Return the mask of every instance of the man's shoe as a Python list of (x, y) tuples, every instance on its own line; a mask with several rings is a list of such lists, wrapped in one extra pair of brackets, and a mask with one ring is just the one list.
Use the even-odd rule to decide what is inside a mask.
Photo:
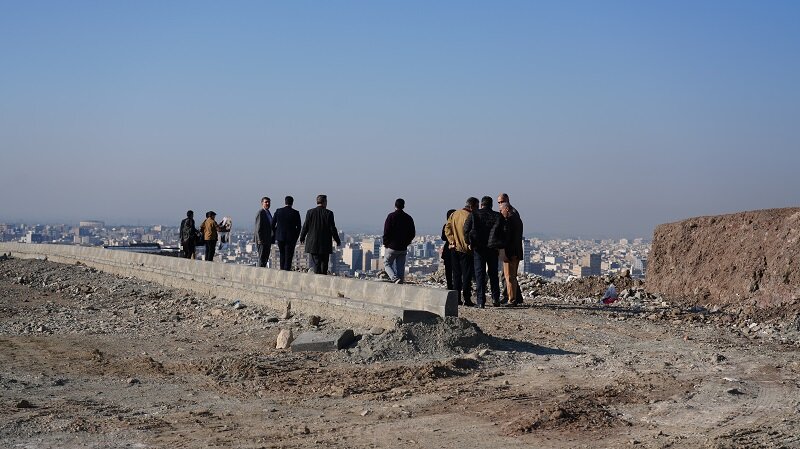
[(473, 307), (476, 305), (471, 300), (467, 300), (463, 302), (463, 305), (469, 307)]
[(483, 303), (480, 304), (475, 307), (481, 308), (479, 309), (483, 309), (485, 308), (485, 304)]
[(403, 282), (404, 281), (400, 278), (398, 278), (393, 281), (392, 282), (396, 284), (402, 284)]
[(500, 307), (501, 303), (500, 301), (494, 300), (493, 303), (493, 307)]

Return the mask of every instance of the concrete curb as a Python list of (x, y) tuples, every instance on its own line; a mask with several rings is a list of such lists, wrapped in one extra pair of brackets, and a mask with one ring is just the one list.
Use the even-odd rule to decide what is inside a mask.
[(287, 303), (291, 303), (291, 311), (300, 313), (317, 315), (352, 325), (391, 327), (402, 321), (404, 316), (411, 316), (408, 311), (420, 311), (442, 316), (458, 316), (457, 292), (448, 290), (297, 272), (291, 272), (247, 266), (113, 250), (96, 247), (42, 244), (0, 243), (0, 252), (19, 258), (44, 258), (54, 262), (72, 264), (79, 262), (105, 272), (131, 277), (228, 299), (254, 303), (279, 311), (285, 310)]

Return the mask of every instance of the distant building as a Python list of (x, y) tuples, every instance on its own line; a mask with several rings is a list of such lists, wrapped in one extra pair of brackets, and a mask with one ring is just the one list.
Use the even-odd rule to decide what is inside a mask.
[(524, 273), (534, 273), (534, 269), (532, 260), (531, 255), (533, 245), (529, 239), (523, 239), (523, 253), (521, 263), (519, 270)]
[(349, 271), (351, 275), (356, 271), (363, 270), (363, 250), (355, 244), (349, 243), (342, 249), (342, 264), (349, 266)]
[(106, 224), (102, 221), (92, 220), (88, 220), (86, 221), (80, 221), (79, 223), (79, 227), (82, 228), (104, 228)]
[(23, 238), (23, 243), (29, 243), (27, 244), (37, 243), (41, 243), (44, 241), (44, 237), (42, 234), (34, 233), (33, 231), (29, 231)]
[(584, 267), (588, 267), (591, 276), (601, 276), (601, 254), (592, 254), (584, 255), (580, 261), (580, 265)]
[(361, 243), (362, 255), (362, 266), (364, 271), (376, 271), (383, 268), (382, 262), (379, 262), (382, 243), (382, 238), (364, 238)]

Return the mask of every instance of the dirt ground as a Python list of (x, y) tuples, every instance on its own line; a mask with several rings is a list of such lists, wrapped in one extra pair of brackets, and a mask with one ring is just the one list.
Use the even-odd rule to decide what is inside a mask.
[[(536, 447), (548, 448), (607, 447), (678, 448), (800, 447), (800, 342), (794, 322), (754, 323), (716, 311), (674, 305), (646, 296), (601, 307), (594, 298), (527, 297), (523, 308), (461, 309), (461, 318), (389, 329), (353, 329), (363, 338), (351, 348), (331, 353), (298, 353), (274, 348), (278, 331), (291, 328), (295, 335), (314, 328), (303, 315), (283, 319), (280, 312), (98, 272), (88, 267), (14, 258), (0, 261), (0, 447), (10, 448), (391, 447), (457, 448)], [(337, 325), (322, 320), (322, 329)]]

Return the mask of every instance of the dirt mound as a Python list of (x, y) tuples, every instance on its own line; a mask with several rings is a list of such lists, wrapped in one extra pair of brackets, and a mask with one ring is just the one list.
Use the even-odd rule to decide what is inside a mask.
[(754, 211), (718, 216), (697, 217), (679, 222), (660, 225), (655, 229), (646, 282), (648, 290), (675, 299), (723, 306), (753, 304), (763, 308), (781, 307), (780, 314), (796, 312), (800, 307), (800, 207)]
[(535, 296), (550, 296), (560, 298), (568, 298), (573, 299), (577, 298), (598, 297), (602, 297), (609, 285), (613, 282), (619, 293), (626, 289), (642, 289), (644, 284), (643, 281), (625, 276), (591, 276), (576, 279), (565, 282), (527, 282), (524, 280), (520, 280), (520, 284), (524, 295)]
[(411, 359), (441, 359), (463, 354), (483, 344), (488, 346), (488, 338), (477, 325), (463, 318), (449, 317), (442, 318), (438, 317), (425, 322), (411, 323), (402, 324), (397, 328), (379, 335), (364, 334), (354, 347), (347, 350), (346, 355), (350, 360), (366, 363), (377, 361)]

